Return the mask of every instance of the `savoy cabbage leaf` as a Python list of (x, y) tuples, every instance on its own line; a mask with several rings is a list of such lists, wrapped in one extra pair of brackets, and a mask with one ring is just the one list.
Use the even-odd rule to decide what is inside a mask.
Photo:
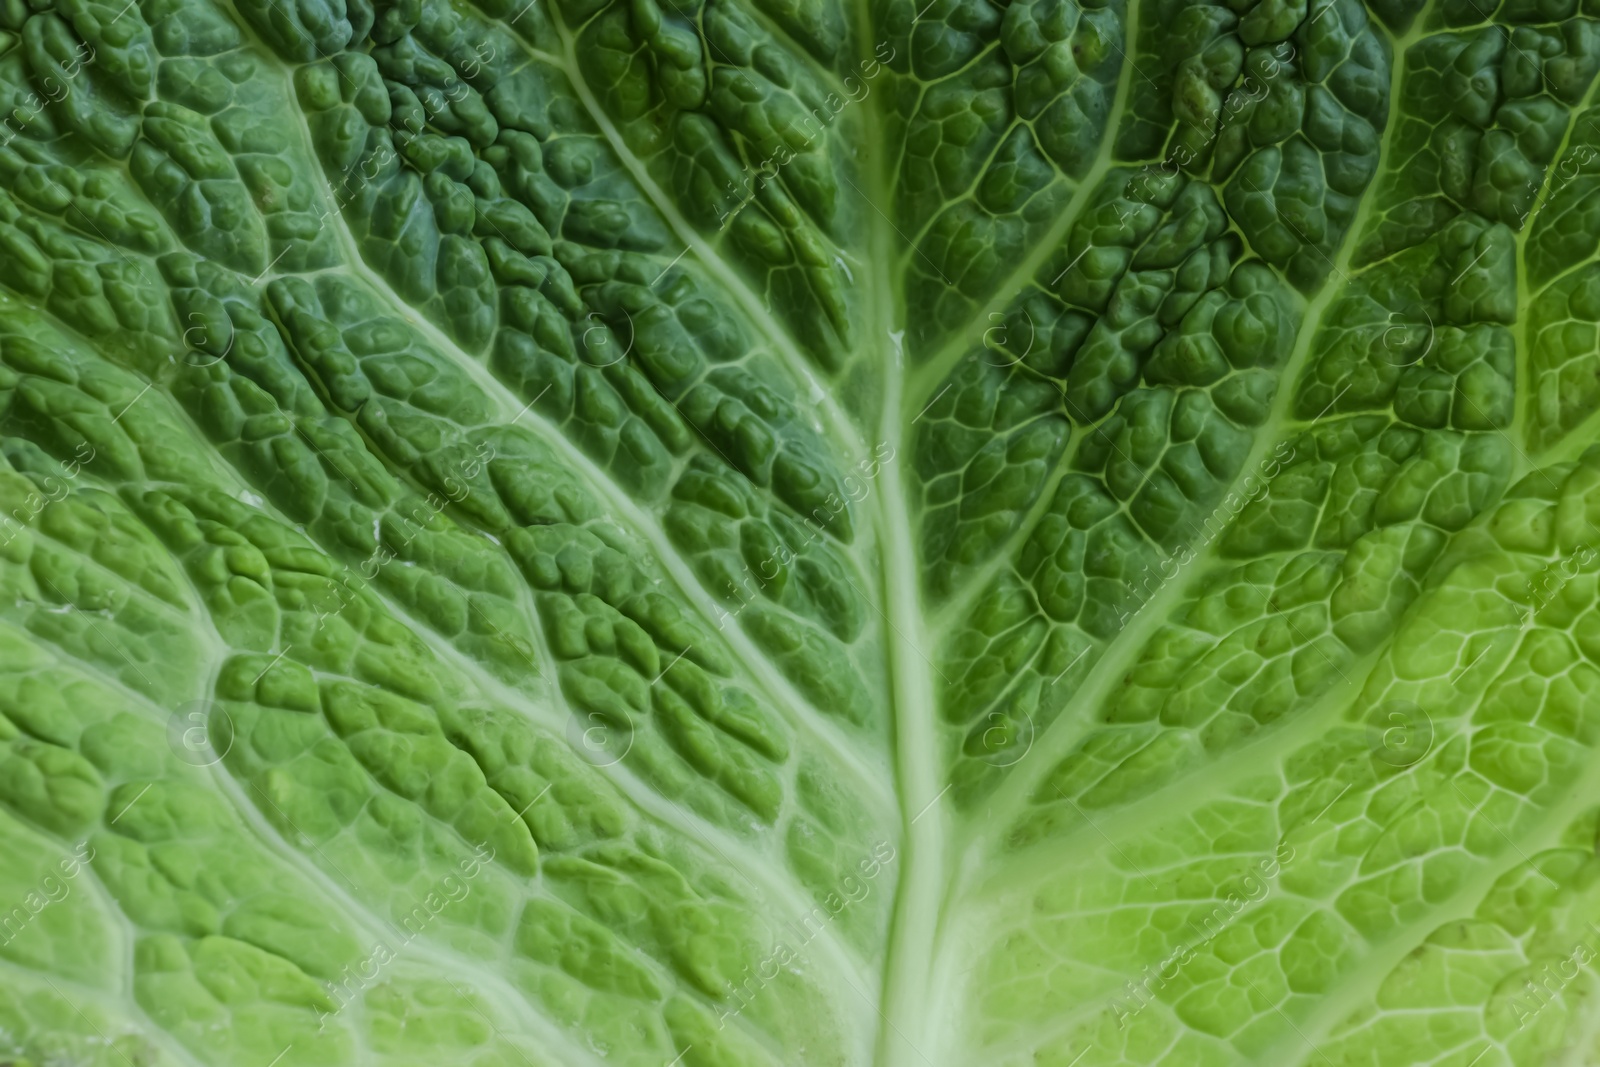
[(0, 0), (0, 1062), (31, 1067), (668, 1067), (1525, 1066), (1600, 1063), (1600, 449), (1600, 5), (1593, 0), (607, 0)]

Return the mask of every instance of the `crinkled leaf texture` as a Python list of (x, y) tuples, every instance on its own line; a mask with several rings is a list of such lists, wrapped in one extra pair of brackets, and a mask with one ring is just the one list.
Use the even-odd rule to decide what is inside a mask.
[(1575, 1065), (1600, 1062), (1600, 448), (1600, 3), (1585, 0), (811, 0), (0, 0), (0, 1062), (139, 1067), (945, 1067)]

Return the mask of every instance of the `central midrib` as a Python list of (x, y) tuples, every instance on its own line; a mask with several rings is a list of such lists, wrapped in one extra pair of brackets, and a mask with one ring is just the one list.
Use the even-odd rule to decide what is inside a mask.
[[(868, 357), (882, 360), (883, 386), (878, 442), (890, 444), (896, 452), (881, 468), (875, 497), (884, 635), (889, 682), (891, 739), (900, 813), (901, 850), (894, 907), (885, 946), (879, 1029), (873, 1061), (879, 1067), (934, 1067), (926, 1049), (929, 985), (946, 876), (942, 777), (932, 660), (927, 655), (915, 541), (903, 468), (910, 459), (903, 436), (903, 409), (907, 372), (903, 342), (906, 318), (901, 288), (895, 283), (896, 242), (899, 237), (884, 205), (893, 205), (891, 168), (886, 165), (888, 135), (876, 106), (864, 108), (869, 151), (862, 153), (864, 196), (869, 199), (868, 266), (866, 273)], [(865, 3), (855, 7), (855, 26), (859, 47), (870, 50), (879, 35)]]
[[(898, 792), (902, 816), (902, 862), (886, 960), (884, 996), (884, 1031), (879, 1035), (878, 1062), (888, 1067), (914, 1067), (932, 1063), (920, 1047), (927, 1001), (927, 982), (934, 954), (934, 935), (945, 882), (945, 818), (943, 806), (932, 666), (925, 649), (914, 545), (899, 459), (884, 465), (879, 497), (883, 563), (883, 582)], [(886, 391), (885, 440), (899, 440), (899, 349), (896, 344), (886, 377), (895, 384)]]
[[(925, 1044), (932, 1036), (932, 1005), (941, 916), (950, 886), (949, 848), (952, 826), (947, 808), (934, 677), (937, 668), (928, 652), (910, 507), (898, 460), (885, 466), (880, 493), (880, 543), (883, 548), (883, 589), (891, 686), (893, 740), (902, 822), (904, 855), (886, 955), (881, 1033), (875, 1062), (882, 1067), (935, 1067)], [(889, 344), (880, 437), (901, 450), (907, 379), (916, 393), (925, 394), (948, 374), (964, 349), (957, 338), (911, 375), (900, 342), (908, 317), (892, 271), (895, 231), (881, 207), (874, 212), (870, 251), (874, 344)], [(1081, 214), (1112, 162), (1116, 117), (1122, 113), (1131, 80), (1132, 62), (1125, 57), (1098, 154), (1049, 230), (984, 304), (973, 322), (982, 323), (1030, 281)], [(882, 151), (869, 154), (867, 188), (892, 205), (894, 201)], [(868, 107), (868, 145), (888, 144), (875, 108)], [(874, 40), (875, 30), (863, 4), (857, 8), (857, 28), (863, 42)], [(1138, 4), (1129, 0), (1125, 28), (1130, 44), (1136, 33)]]

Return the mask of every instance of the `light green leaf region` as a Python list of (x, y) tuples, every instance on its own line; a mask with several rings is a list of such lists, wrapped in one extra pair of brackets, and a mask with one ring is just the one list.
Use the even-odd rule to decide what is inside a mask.
[(1574, 1067), (1600, 1062), (1600, 11), (1595, 0), (25, 0), (0, 0), (0, 1063), (26, 1067), (1235, 1067)]

